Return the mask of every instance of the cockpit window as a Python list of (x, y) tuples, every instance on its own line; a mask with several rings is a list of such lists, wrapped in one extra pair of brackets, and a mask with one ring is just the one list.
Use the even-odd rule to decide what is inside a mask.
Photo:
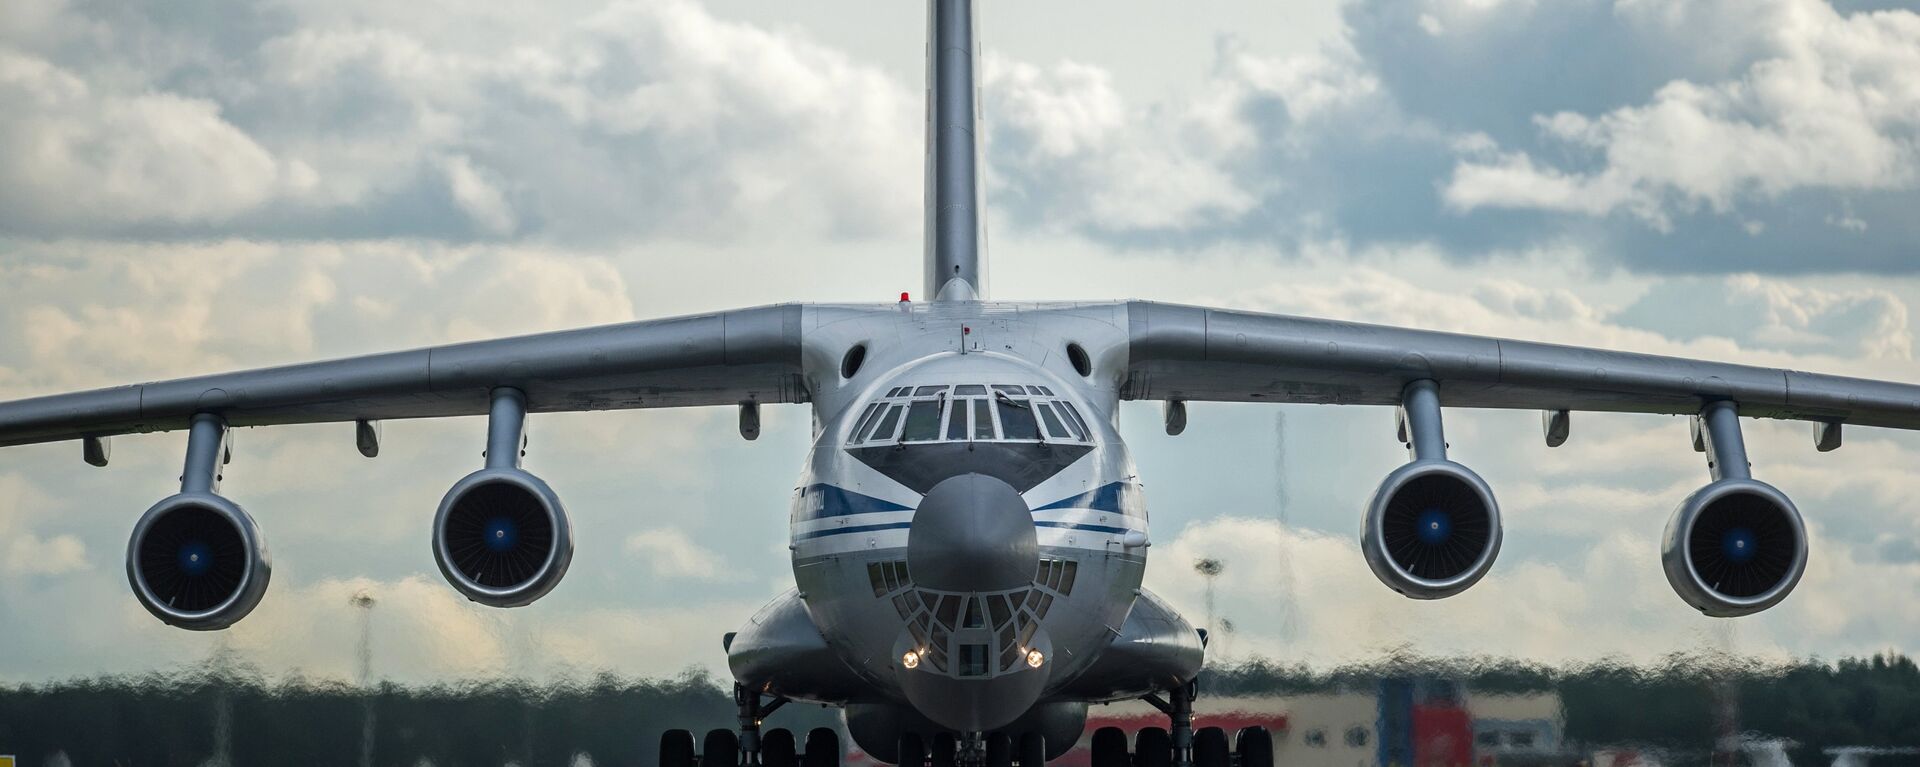
[(940, 431), (942, 400), (914, 400), (908, 411), (901, 438), (903, 442), (933, 441), (939, 437)]
[(1095, 435), (1072, 404), (1053, 395), (1050, 387), (1009, 384), (961, 384), (893, 387), (868, 407), (854, 422), (847, 444), (988, 441), (1091, 443)]
[(1027, 404), (1002, 396), (996, 398), (997, 410), (1004, 438), (1008, 440), (1039, 440), (1038, 426), (1033, 412)]
[(1077, 440), (1076, 436), (1072, 435), (1055, 413), (1052, 407), (1047, 404), (1041, 403), (1033, 405), (1041, 417), (1050, 438), (1061, 440)]
[(898, 421), (902, 406), (893, 404), (880, 419), (873, 432), (867, 435), (867, 440), (886, 440), (891, 439)]
[(869, 405), (858, 421), (852, 433), (851, 442), (860, 442), (879, 411), (884, 405), (878, 402)]
[(980, 440), (992, 440), (996, 434), (991, 410), (987, 400), (983, 399), (968, 400), (972, 403), (972, 411), (973, 439)]

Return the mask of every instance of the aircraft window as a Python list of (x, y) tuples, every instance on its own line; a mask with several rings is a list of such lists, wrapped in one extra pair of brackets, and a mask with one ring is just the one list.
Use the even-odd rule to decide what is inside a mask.
[(865, 438), (869, 441), (883, 441), (892, 439), (903, 407), (899, 405), (892, 405), (878, 421), (872, 432)]
[(897, 397), (907, 390), (906, 387), (894, 387), (884, 396), (891, 397)]
[(1006, 597), (1002, 595), (994, 595), (989, 598), (989, 612), (994, 626), (1000, 626), (1008, 622), (1012, 614)]
[(980, 628), (984, 627), (982, 603), (983, 599), (979, 598), (969, 600), (965, 615), (964, 628)]
[(1053, 392), (1048, 387), (1042, 386), (1032, 386), (1028, 388), (1036, 394), (1048, 396), (1053, 396)]
[(1088, 440), (1091, 441), (1092, 432), (1085, 421), (1081, 417), (1076, 408), (1070, 402), (1060, 401), (1058, 404), (1063, 412), (1072, 420), (1077, 424), (1079, 431), (1087, 435)]
[(1012, 670), (1020, 656), (1018, 652), (1018, 648), (1010, 644), (1004, 646), (1000, 654), (999, 663), (999, 667), (1003, 672)]
[(1077, 572), (1077, 562), (1069, 560), (1064, 562), (1063, 567), (1063, 573), (1058, 591), (1063, 595), (1070, 595), (1072, 591)]
[(1033, 411), (1024, 404), (1002, 396), (996, 399), (1004, 440), (1038, 440), (1040, 435)]
[(1049, 436), (1055, 439), (1075, 439), (1055, 414), (1052, 407), (1043, 403), (1036, 403), (1035, 408), (1039, 413)]
[(948, 415), (948, 423), (946, 431), (946, 440), (951, 441), (963, 441), (968, 437), (967, 421), (968, 413), (967, 400), (956, 400)]
[(949, 386), (943, 385), (931, 385), (927, 386), (920, 386), (914, 392), (914, 396), (930, 396), (946, 392)]
[(1029, 590), (1026, 605), (1029, 610), (1035, 610), (1042, 595), (1041, 591), (1035, 590)]
[(986, 676), (989, 672), (988, 664), (989, 658), (989, 646), (982, 644), (961, 644), (959, 648), (957, 675), (964, 677)]
[(941, 625), (950, 627), (956, 625), (959, 615), (961, 598), (954, 596), (942, 596), (935, 615)]
[(974, 399), (972, 408), (973, 439), (992, 440), (996, 436), (990, 407), (986, 399)]
[(937, 671), (944, 673), (948, 670), (947, 659), (947, 635), (945, 629), (935, 628), (933, 632), (932, 640), (929, 646), (930, 650), (929, 659)]
[(916, 645), (923, 647), (927, 645), (927, 636), (925, 631), (918, 623), (910, 623), (907, 628), (913, 637)]
[(987, 394), (985, 385), (957, 385), (954, 391), (955, 396), (966, 396), (970, 395), (977, 396), (981, 396)]
[(1066, 404), (1064, 401), (1057, 401), (1053, 403), (1054, 409), (1075, 440), (1090, 442), (1091, 438), (1082, 426), (1075, 422), (1065, 408)]
[(1531, 748), (1534, 744), (1534, 736), (1533, 732), (1519, 731), (1509, 733), (1508, 741), (1511, 746), (1523, 748)]
[(1358, 726), (1353, 726), (1346, 731), (1345, 736), (1345, 742), (1350, 747), (1358, 748), (1367, 746), (1369, 738), (1369, 733), (1365, 728)]
[(911, 617), (913, 611), (907, 594), (896, 595), (892, 600), (900, 617), (904, 620)]
[(1023, 387), (1018, 385), (993, 385), (993, 389), (999, 392), (1018, 395), (1022, 395), (1025, 393)]
[(871, 424), (876, 415), (883, 406), (878, 402), (869, 405), (858, 421), (852, 432), (851, 442), (858, 443), (862, 435)]
[(1476, 741), (1477, 745), (1485, 747), (1497, 747), (1500, 743), (1500, 733), (1497, 731), (1484, 731), (1476, 735)]
[(928, 399), (912, 402), (906, 418), (906, 422), (900, 439), (905, 442), (931, 441), (939, 438), (941, 407), (940, 401)]
[(887, 586), (881, 563), (874, 562), (868, 564), (867, 568), (875, 597), (884, 596), (889, 590)]
[(1018, 641), (1018, 646), (1022, 647), (1026, 647), (1030, 646), (1031, 641), (1038, 628), (1038, 623), (1028, 622), (1021, 629)]
[(1326, 734), (1324, 730), (1320, 729), (1313, 729), (1305, 733), (1303, 737), (1303, 743), (1310, 747), (1325, 747), (1326, 743)]
[(1037, 617), (1041, 619), (1045, 618), (1054, 600), (1053, 595), (1043, 594), (1039, 605), (1035, 612)]
[(1024, 591), (1015, 592), (1008, 597), (1012, 608), (1017, 611), (1026, 599), (1028, 592)]
[(1049, 563), (1049, 571), (1046, 584), (1047, 587), (1056, 591), (1060, 590), (1060, 583), (1063, 572), (1062, 563), (1056, 560)]

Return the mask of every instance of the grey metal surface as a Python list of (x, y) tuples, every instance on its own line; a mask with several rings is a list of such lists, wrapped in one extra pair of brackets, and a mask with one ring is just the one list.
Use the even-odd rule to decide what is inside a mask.
[(1738, 401), (1742, 415), (1920, 430), (1920, 386), (1762, 367), (1317, 319), (1146, 302), (1130, 302), (1131, 352), (1124, 396), (1129, 399), (1394, 405), (1404, 384), (1424, 377), (1438, 381), (1448, 406), (1461, 407), (1694, 414), (1706, 400)]
[(976, 74), (978, 61), (977, 16), (973, 0), (928, 0), (928, 75), (927, 146), (925, 181), (925, 298), (940, 301), (986, 300), (985, 263), (984, 195), (980, 168), (981, 142)]
[(182, 429), (197, 412), (219, 413), (233, 426), (477, 415), (488, 411), (490, 389), (513, 385), (527, 394), (529, 412), (545, 412), (736, 404), (743, 401), (804, 402), (809, 397), (800, 379), (801, 305), (780, 305), (705, 315), (654, 320), (119, 387), (0, 403), (0, 446)]

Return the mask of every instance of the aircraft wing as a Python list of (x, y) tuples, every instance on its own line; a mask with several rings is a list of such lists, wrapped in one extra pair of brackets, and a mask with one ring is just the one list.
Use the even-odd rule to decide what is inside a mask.
[(511, 386), (524, 392), (531, 412), (804, 402), (808, 396), (801, 377), (801, 306), (795, 304), (637, 322), (134, 385), (0, 403), (0, 447), (186, 428), (195, 414), (211, 412), (238, 426), (476, 415), (488, 413), (491, 389)]
[(1453, 407), (1699, 414), (1705, 401), (1737, 402), (1739, 415), (1920, 430), (1920, 386), (1762, 367), (1280, 315), (1138, 301), (1129, 303), (1130, 359), (1122, 397), (1145, 400), (1398, 405), (1407, 383), (1428, 378), (1438, 383), (1441, 403)]

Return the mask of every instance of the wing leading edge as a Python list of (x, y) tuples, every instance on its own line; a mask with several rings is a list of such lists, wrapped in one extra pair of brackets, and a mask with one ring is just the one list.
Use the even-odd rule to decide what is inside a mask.
[(1426, 378), (1439, 382), (1446, 406), (1460, 407), (1625, 412), (1694, 415), (1709, 401), (1735, 401), (1740, 415), (1920, 430), (1920, 386), (1753, 366), (1279, 315), (1137, 301), (1129, 302), (1130, 362), (1122, 394), (1127, 399), (1397, 405), (1408, 383)]
[(801, 372), (802, 305), (792, 304), (629, 323), (126, 386), (0, 403), (0, 447), (186, 428), (197, 413), (217, 413), (233, 426), (479, 415), (489, 412), (491, 389), (508, 386), (524, 391), (530, 412), (804, 402), (808, 398)]

